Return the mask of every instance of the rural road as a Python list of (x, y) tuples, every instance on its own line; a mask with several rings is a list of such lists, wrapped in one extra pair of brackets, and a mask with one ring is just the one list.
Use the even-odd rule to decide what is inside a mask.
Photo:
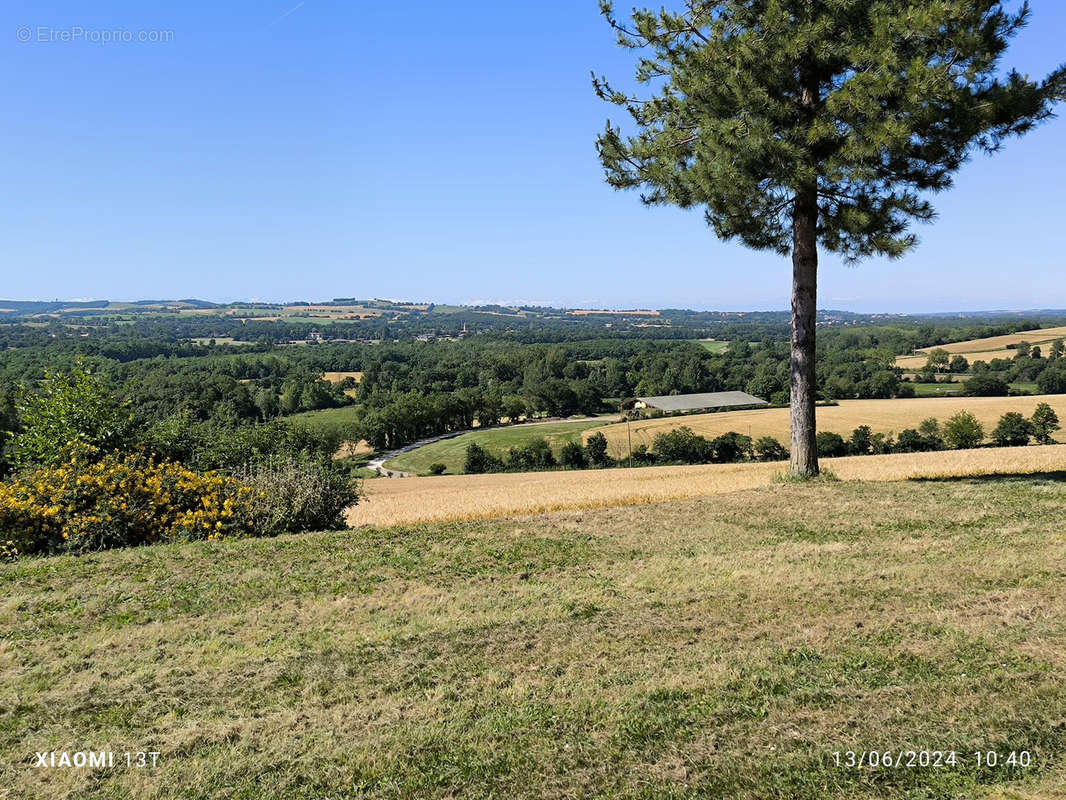
[[(438, 435), (409, 444), (368, 461), (367, 468), (386, 478), (396, 478), (413, 477), (411, 473), (388, 469), (384, 466), (387, 461), (429, 444), (436, 442), (454, 438), (470, 433), (485, 430), (481, 428), (472, 428)], [(532, 422), (518, 423), (522, 427), (531, 427), (556, 424), (589, 421), (595, 421), (604, 417), (580, 417), (576, 418), (557, 418)]]

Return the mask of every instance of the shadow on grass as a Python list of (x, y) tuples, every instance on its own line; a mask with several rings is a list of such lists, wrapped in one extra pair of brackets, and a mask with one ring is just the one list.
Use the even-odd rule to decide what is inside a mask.
[(1053, 482), (1066, 482), (1066, 470), (1062, 471), (1055, 471), (1028, 473), (1008, 473), (981, 475), (933, 477), (921, 477), (909, 479), (915, 482), (927, 482), (931, 483), (946, 482), (963, 482), (1000, 483), (1040, 481)]

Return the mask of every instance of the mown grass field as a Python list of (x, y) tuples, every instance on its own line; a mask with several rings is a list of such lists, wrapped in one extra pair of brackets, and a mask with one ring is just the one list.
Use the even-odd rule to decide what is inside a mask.
[[(1066, 482), (1040, 477), (945, 482), (788, 484), (667, 504), (463, 523), (169, 546), (0, 565), (0, 794), (12, 800), (154, 798), (235, 800), (336, 798), (716, 798), (802, 800), (857, 798), (1061, 798), (1066, 779), (1066, 535)], [(34, 769), (35, 751), (90, 749), (159, 751), (156, 769)], [(833, 751), (952, 749), (962, 758), (955, 768), (854, 769), (835, 765)], [(1031, 751), (1032, 768), (976, 768), (976, 751)]]
[(719, 354), (728, 351), (729, 343), (725, 341), (712, 340), (708, 339), (702, 339), (698, 340), (694, 340), (708, 351), (714, 354)]
[[(1061, 419), (1066, 419), (1066, 395), (996, 398), (940, 397), (875, 400), (841, 400), (837, 406), (819, 407), (816, 411), (818, 430), (835, 432), (847, 438), (856, 427), (867, 424), (874, 432), (897, 433), (904, 428), (916, 428), (924, 418), (935, 417), (942, 423), (959, 411), (969, 411), (979, 419), (989, 434), (1003, 413), (1014, 410), (1029, 416), (1040, 402), (1046, 402), (1054, 408)], [(789, 437), (789, 408), (767, 408), (763, 409), (661, 418), (631, 423), (633, 445), (644, 444), (650, 448), (656, 434), (684, 425), (705, 436), (712, 437), (732, 431), (753, 437), (772, 436), (786, 444)], [(612, 457), (619, 458), (628, 455), (628, 436), (625, 422), (603, 428)]]
[(318, 430), (328, 430), (344, 434), (355, 430), (359, 419), (358, 410), (353, 406), (344, 406), (344, 407), (305, 412), (293, 415), (290, 419)]
[[(1066, 327), (1058, 327), (1019, 332), (1014, 334), (970, 340), (939, 346), (952, 354), (963, 354), (970, 363), (980, 360), (988, 362), (995, 358), (1012, 359), (1016, 354), (1015, 350), (1007, 348), (1026, 340), (1030, 345), (1038, 345), (1045, 349), (1046, 354), (1047, 345), (1059, 338), (1066, 338)], [(901, 356), (896, 359), (896, 365), (904, 369), (919, 369), (927, 364), (929, 351), (937, 348), (924, 348), (909, 356)]]
[[(954, 395), (961, 395), (964, 389), (964, 383), (973, 376), (967, 375), (953, 375), (953, 382), (939, 382), (934, 384), (922, 383), (916, 383), (912, 384), (918, 397), (942, 397)], [(1020, 381), (1009, 384), (1011, 389), (1020, 392), (1035, 394), (1039, 393), (1039, 386), (1034, 382), (1024, 382)]]
[(450, 474), (458, 474), (463, 472), (466, 448), (472, 443), (476, 443), (495, 453), (503, 453), (511, 447), (520, 447), (536, 439), (545, 438), (557, 454), (564, 444), (569, 441), (581, 442), (583, 433), (617, 420), (618, 415), (611, 415), (603, 418), (568, 422), (520, 424), (470, 432), (461, 436), (432, 443), (390, 460), (385, 464), (390, 469), (422, 475), (428, 474), (430, 465), (443, 462)]
[[(935, 384), (921, 383), (916, 383), (912, 385), (915, 391), (917, 397), (942, 397), (954, 395), (961, 395), (964, 389), (964, 382), (958, 379), (956, 375), (956, 381), (951, 383), (941, 382)], [(969, 376), (961, 376), (965, 378)]]

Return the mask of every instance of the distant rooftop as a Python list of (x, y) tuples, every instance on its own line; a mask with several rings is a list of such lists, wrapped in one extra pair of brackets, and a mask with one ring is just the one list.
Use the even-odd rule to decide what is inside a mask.
[(635, 398), (636, 404), (669, 412), (708, 409), (747, 407), (758, 407), (770, 405), (764, 400), (741, 391), (730, 391), (727, 392), (644, 397)]

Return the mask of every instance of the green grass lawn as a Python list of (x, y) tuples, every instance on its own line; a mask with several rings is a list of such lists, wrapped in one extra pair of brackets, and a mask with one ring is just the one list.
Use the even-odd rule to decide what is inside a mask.
[(728, 349), (729, 343), (724, 341), (693, 340), (702, 346), (710, 352), (714, 354), (719, 354), (724, 352)]
[(446, 465), (448, 474), (459, 474), (463, 472), (466, 447), (472, 443), (476, 443), (497, 454), (504, 453), (509, 447), (519, 447), (541, 437), (547, 439), (557, 455), (562, 446), (568, 441), (581, 441), (583, 431), (619, 420), (617, 415), (610, 415), (598, 420), (590, 420), (544, 424), (506, 426), (468, 433), (458, 437), (433, 443), (391, 460), (385, 465), (392, 469), (419, 474), (428, 474), (430, 465), (438, 462)]
[(1036, 395), (1042, 394), (1038, 384), (1034, 382), (1016, 382), (1011, 384), (1011, 388), (1017, 391), (1021, 391)]
[[(918, 397), (924, 397), (947, 396), (950, 392), (962, 396), (965, 385), (962, 381), (951, 383), (911, 383)], [(1012, 389), (1031, 394), (1039, 394), (1039, 386), (1035, 383), (1016, 382), (1009, 385)]]
[[(701, 500), (494, 521), (150, 547), (85, 556), (32, 559), (0, 567), (0, 793), (6, 798), (224, 798), (231, 800), (338, 798), (739, 798), (743, 800), (1050, 798), (1066, 784), (1066, 538), (1066, 486), (1061, 477), (937, 482), (785, 484)], [(35, 769), (34, 752), (89, 750), (160, 752), (155, 769)], [(955, 750), (957, 766), (858, 769), (835, 764), (834, 751)], [(1032, 767), (1004, 766), (1007, 753), (1029, 750)], [(978, 768), (973, 752), (998, 751), (999, 766)]]
[(965, 385), (962, 381), (953, 383), (913, 383), (909, 384), (914, 388), (917, 397), (930, 397), (947, 396), (950, 394), (961, 396)]
[(304, 424), (315, 429), (336, 431), (343, 434), (353, 429), (358, 421), (358, 412), (354, 406), (346, 406), (338, 408), (298, 413), (287, 418), (292, 421)]

